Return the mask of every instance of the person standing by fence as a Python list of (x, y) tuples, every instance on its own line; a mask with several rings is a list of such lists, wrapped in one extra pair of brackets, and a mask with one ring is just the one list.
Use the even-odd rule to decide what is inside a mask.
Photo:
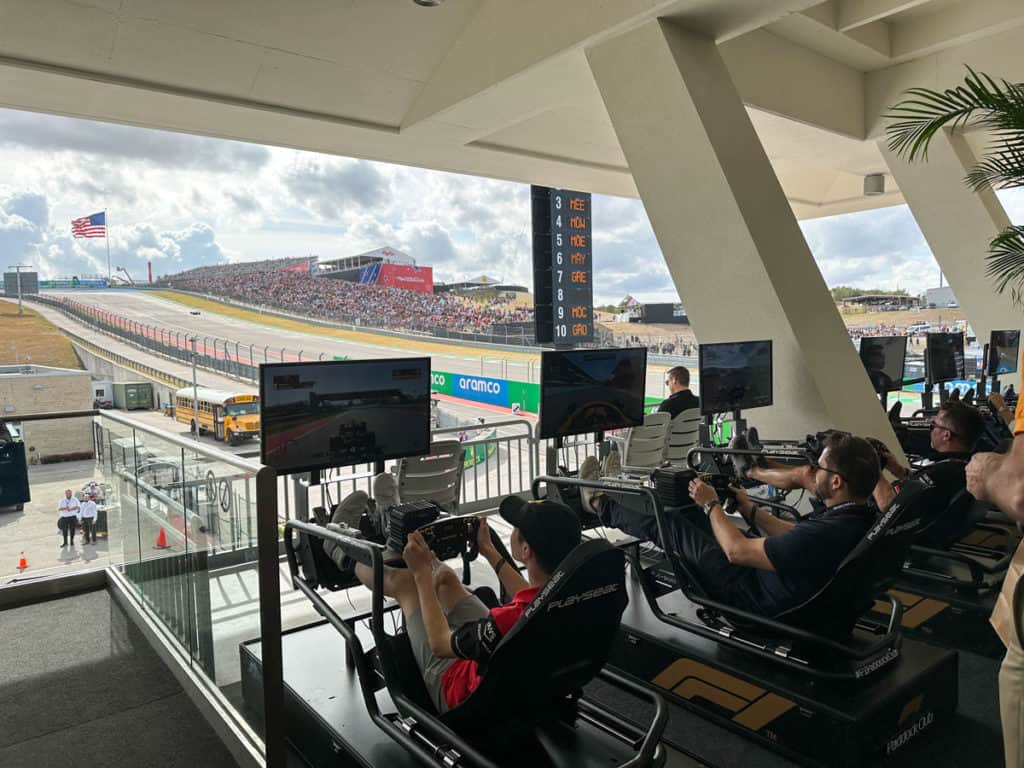
[(90, 493), (81, 507), (80, 514), (84, 544), (89, 544), (91, 539), (91, 543), (96, 544), (96, 525), (98, 513), (98, 509), (95, 500), (95, 494)]
[(77, 499), (75, 498), (71, 489), (66, 489), (64, 497), (60, 499), (58, 510), (59, 515), (58, 522), (58, 527), (61, 532), (63, 537), (62, 548), (68, 546), (70, 536), (70, 545), (74, 547), (74, 538), (78, 523), (78, 518), (80, 509), (80, 505)]

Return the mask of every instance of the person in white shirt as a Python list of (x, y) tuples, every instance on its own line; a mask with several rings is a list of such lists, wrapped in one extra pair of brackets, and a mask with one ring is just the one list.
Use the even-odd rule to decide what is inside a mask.
[(96, 523), (98, 514), (98, 510), (94, 494), (89, 494), (85, 502), (81, 505), (80, 514), (80, 519), (83, 533), (84, 543), (89, 544), (91, 535), (91, 543), (96, 544)]
[(78, 500), (75, 498), (71, 489), (66, 489), (64, 497), (60, 499), (58, 510), (59, 515), (58, 522), (58, 527), (62, 534), (63, 538), (62, 548), (68, 546), (70, 536), (70, 545), (74, 547), (74, 539), (78, 524), (78, 518), (80, 507)]

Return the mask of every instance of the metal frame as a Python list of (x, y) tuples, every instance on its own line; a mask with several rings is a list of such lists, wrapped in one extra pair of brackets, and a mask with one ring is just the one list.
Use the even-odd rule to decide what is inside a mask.
[[(285, 532), (285, 546), (293, 583), (314, 605), (318, 611), (345, 639), (349, 662), (354, 664), (365, 704), (372, 720), (396, 742), (426, 764), (442, 766), (456, 765), (451, 750), (480, 768), (499, 768), (496, 764), (441, 721), (437, 716), (425, 710), (409, 698), (388, 672), (396, 667), (390, 660), (390, 648), (384, 622), (384, 612), (398, 610), (398, 605), (385, 606), (382, 586), (384, 574), (383, 545), (351, 538), (317, 525), (296, 521), (288, 521)], [(371, 568), (374, 585), (371, 596), (370, 627), (381, 663), (385, 685), (399, 715), (389, 716), (382, 713), (371, 681), (375, 675), (363, 646), (351, 622), (342, 619), (320, 594), (301, 577), (294, 541), (295, 532), (337, 543), (348, 556)], [(631, 725), (624, 722), (607, 723), (616, 717), (604, 708), (591, 702), (582, 707), (579, 715), (595, 726), (640, 750), (635, 757), (622, 764), (620, 768), (639, 768), (651, 765), (663, 754), (659, 739), (667, 721), (668, 711), (664, 700), (641, 685), (617, 673), (602, 669), (599, 677), (653, 703), (656, 711), (639, 744), (622, 736)], [(264, 641), (263, 652), (264, 675), (266, 676), (266, 647)]]

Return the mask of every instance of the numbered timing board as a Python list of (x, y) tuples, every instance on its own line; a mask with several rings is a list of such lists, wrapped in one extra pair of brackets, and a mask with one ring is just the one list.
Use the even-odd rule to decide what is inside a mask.
[(594, 334), (593, 307), (591, 221), (591, 194), (536, 186), (531, 186), (531, 199), (533, 235), (534, 294), (537, 342), (541, 344), (571, 345), (592, 341)]

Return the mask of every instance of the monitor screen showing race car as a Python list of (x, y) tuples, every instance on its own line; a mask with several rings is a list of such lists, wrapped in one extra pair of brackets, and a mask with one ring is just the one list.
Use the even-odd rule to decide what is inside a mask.
[(430, 357), (397, 359), (268, 364), (260, 365), (261, 423), (261, 460), (281, 473), (293, 473), (361, 464), (428, 453), (430, 439)]
[(965, 379), (964, 338), (962, 333), (928, 333), (925, 352), (926, 370), (929, 380), (934, 383)]
[(1017, 371), (1020, 352), (1020, 338), (1021, 332), (1017, 330), (991, 331), (989, 347), (989, 358), (986, 374), (992, 376), (1013, 373)]
[(759, 341), (701, 344), (699, 348), (700, 405), (702, 414), (707, 415), (773, 405), (772, 344), (770, 340)]
[(890, 337), (863, 337), (860, 341), (859, 355), (875, 391), (881, 393), (900, 390), (902, 385), (907, 345), (907, 339), (903, 336), (892, 336)]
[(647, 350), (643, 348), (549, 351), (542, 352), (540, 406), (540, 438), (551, 438), (637, 426), (643, 423)]

